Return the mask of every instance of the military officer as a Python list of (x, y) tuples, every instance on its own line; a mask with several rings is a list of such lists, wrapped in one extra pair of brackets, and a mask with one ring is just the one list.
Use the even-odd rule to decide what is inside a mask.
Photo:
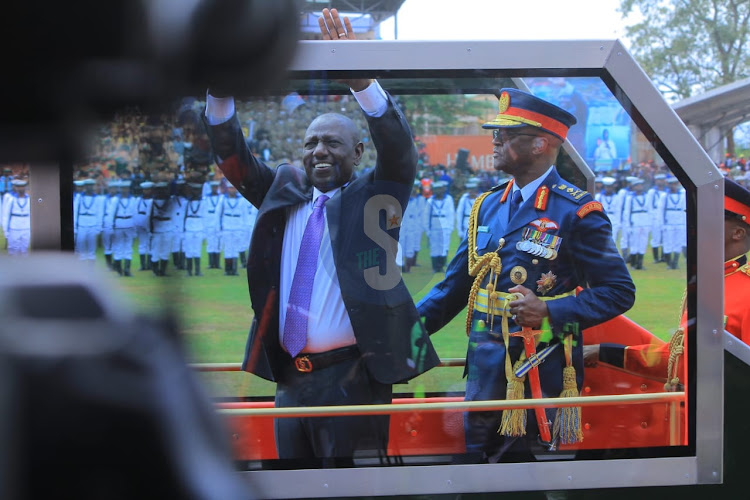
[(625, 203), (623, 209), (623, 226), (629, 235), (629, 249), (630, 261), (634, 269), (640, 270), (644, 269), (643, 264), (644, 256), (647, 248), (649, 233), (651, 228), (653, 213), (648, 203), (647, 196), (643, 191), (644, 183), (643, 179), (636, 179), (631, 183), (632, 193), (625, 198)]
[(182, 231), (184, 236), (184, 248), (186, 263), (186, 272), (187, 276), (193, 276), (193, 267), (195, 267), (195, 276), (202, 276), (201, 269), (201, 258), (203, 243), (206, 233), (205, 231), (207, 219), (211, 216), (208, 213), (208, 205), (202, 197), (203, 183), (188, 183), (190, 199), (186, 201), (184, 210)]
[[(477, 198), (470, 219), (468, 238), (462, 242), (443, 279), (417, 306), (430, 334), (443, 327), (468, 305), (467, 326), (468, 337), (466, 401), (514, 398), (575, 395), (583, 380), (582, 342), (572, 342), (583, 329), (607, 320), (631, 308), (636, 289), (611, 237), (611, 225), (599, 202), (558, 175), (554, 163), (570, 126), (576, 123), (574, 115), (524, 91), (501, 88), (498, 117), (483, 126), (493, 130), (494, 169), (510, 174), (513, 178)], [(465, 446), (474, 459), (490, 463), (508, 459), (535, 460), (530, 451), (539, 439), (570, 443), (582, 438), (569, 412), (562, 411), (556, 433), (551, 431), (546, 411), (507, 411), (465, 413)], [(534, 346), (544, 362), (524, 375)], [(528, 343), (516, 335), (521, 330), (529, 339)], [(534, 340), (534, 332), (521, 327), (543, 332)]]
[(243, 269), (247, 267), (247, 251), (249, 251), (252, 234), (258, 214), (258, 209), (253, 205), (246, 198), (242, 197), (241, 199), (245, 206), (247, 213), (247, 223), (243, 228), (242, 238), (239, 255), (240, 261)]
[(623, 185), (616, 195), (620, 198), (623, 209), (623, 216), (621, 220), (620, 249), (624, 259), (628, 262), (630, 262), (630, 239), (631, 230), (630, 225), (626, 224), (624, 213), (624, 208), (628, 197), (632, 195), (633, 191), (632, 186), (634, 182), (639, 181), (639, 177), (627, 176)]
[(131, 277), (131, 265), (133, 250), (133, 242), (136, 234), (135, 221), (138, 211), (138, 200), (130, 194), (131, 181), (122, 179), (119, 183), (119, 195), (111, 198), (108, 213), (112, 215), (107, 225), (111, 225), (113, 233), (113, 268), (120, 276)]
[(156, 276), (166, 276), (170, 253), (173, 247), (173, 240), (178, 214), (174, 197), (170, 196), (167, 181), (154, 183), (154, 195), (149, 216), (149, 229), (151, 233), (151, 268)]
[(220, 269), (221, 233), (219, 230), (219, 212), (221, 200), (223, 195), (219, 193), (220, 180), (213, 180), (209, 182), (210, 188), (210, 194), (205, 196), (205, 200), (207, 212), (207, 217), (204, 222), (206, 227), (206, 249), (209, 259), (208, 269)]
[(456, 210), (456, 225), (459, 238), (463, 239), (467, 237), (469, 217), (473, 204), (476, 199), (478, 194), (479, 182), (479, 178), (469, 178), (465, 184), (466, 191), (459, 199)]
[(154, 183), (150, 181), (145, 181), (140, 183), (142, 194), (137, 200), (137, 211), (135, 220), (135, 224), (138, 241), (138, 249), (140, 261), (140, 271), (145, 271), (151, 268), (150, 248), (151, 240), (151, 234), (149, 228), (149, 216), (153, 199), (153, 189)]
[(188, 200), (187, 187), (187, 182), (183, 179), (178, 179), (174, 182), (175, 188), (175, 192), (171, 198), (174, 211), (174, 221), (175, 225), (172, 237), (172, 253), (173, 263), (176, 269), (185, 270), (184, 236), (185, 238), (183, 223), (185, 212), (185, 208)]
[(415, 179), (411, 195), (406, 209), (403, 215), (399, 243), (401, 249), (402, 267), (402, 271), (406, 273), (410, 272), (410, 268), (415, 264), (416, 258), (421, 246), (421, 240), (424, 229), (423, 228), (424, 211), (427, 203), (427, 199), (420, 195), (420, 191), (421, 185), (420, 181)]
[(28, 253), (30, 240), (30, 198), (26, 190), (28, 182), (22, 179), (15, 179), (10, 182), (14, 193), (4, 196), (2, 208), (2, 229), (7, 241), (8, 255), (24, 255)]
[(112, 215), (109, 211), (112, 206), (112, 200), (118, 195), (119, 189), (119, 180), (113, 179), (108, 182), (107, 191), (102, 197), (103, 211), (101, 236), (103, 251), (108, 269), (115, 270), (113, 263), (114, 243), (114, 232), (111, 223), (112, 219)]
[(436, 273), (443, 272), (446, 262), (449, 249), (451, 236), (454, 229), (455, 205), (452, 197), (447, 192), (448, 183), (444, 181), (436, 181), (433, 185), (433, 196), (428, 199), (428, 204), (425, 211), (425, 226), (428, 232), (433, 271)]
[(96, 258), (97, 238), (102, 230), (104, 214), (104, 197), (95, 194), (94, 189), (96, 182), (93, 178), (84, 180), (84, 193), (78, 196), (74, 205), (74, 224), (76, 237), (75, 240), (75, 251), (80, 260), (88, 260), (93, 263)]
[(613, 177), (603, 177), (602, 182), (604, 191), (596, 194), (595, 199), (602, 204), (603, 211), (608, 217), (612, 226), (612, 231), (613, 241), (616, 242), (620, 230), (622, 218), (622, 207), (623, 199), (614, 192), (614, 185), (616, 181)]
[(660, 203), (659, 214), (663, 222), (663, 229), (664, 233), (663, 242), (663, 253), (669, 269), (678, 269), (679, 256), (686, 243), (687, 224), (686, 217), (686, 203), (685, 192), (681, 190), (681, 187), (676, 177), (670, 177), (667, 181), (670, 190), (664, 195)]
[(647, 202), (652, 214), (652, 226), (650, 232), (651, 236), (650, 241), (654, 263), (665, 261), (664, 252), (662, 248), (663, 242), (664, 222), (664, 213), (660, 209), (662, 201), (667, 192), (666, 185), (666, 174), (656, 174), (654, 177), (654, 184), (647, 192)]
[(230, 185), (227, 189), (227, 193), (223, 198), (219, 213), (219, 219), (225, 263), (225, 275), (234, 276), (238, 275), (238, 269), (237, 262), (239, 254), (242, 249), (242, 233), (243, 229), (247, 224), (248, 211), (241, 197), (238, 196), (236, 188)]
[(73, 198), (74, 204), (80, 195), (84, 193), (85, 189), (85, 184), (84, 186), (85, 180), (83, 179), (76, 179), (78, 180), (74, 180), (74, 189)]

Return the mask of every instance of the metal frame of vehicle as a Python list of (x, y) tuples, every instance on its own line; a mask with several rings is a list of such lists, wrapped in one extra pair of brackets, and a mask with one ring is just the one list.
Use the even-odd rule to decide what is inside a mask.
[[(599, 76), (612, 92), (694, 198), (696, 210), (688, 213), (688, 228), (695, 228), (695, 240), (690, 240), (688, 266), (695, 270), (695, 292), (689, 296), (697, 321), (690, 331), (690, 368), (695, 372), (695, 420), (692, 424), (695, 447), (695, 456), (630, 460), (566, 461), (481, 465), (450, 465), (308, 470), (266, 470), (242, 472), (261, 498), (280, 498), (438, 494), (526, 490), (547, 490), (720, 483), (722, 479), (723, 433), (723, 392), (715, 389), (723, 384), (723, 311), (722, 248), (715, 243), (723, 239), (723, 182), (720, 172), (621, 43), (620, 41), (527, 41), (387, 42), (383, 41), (329, 42), (301, 42), (291, 69), (294, 78), (338, 78), (349, 71), (385, 79), (393, 72), (428, 72), (432, 75), (459, 70), (487, 70), (515, 78), (547, 76)], [(34, 169), (31, 176), (34, 183), (33, 242), (45, 231), (60, 235), (53, 221), (60, 221), (59, 204), (44, 202), (60, 192), (60, 179), (50, 171)]]

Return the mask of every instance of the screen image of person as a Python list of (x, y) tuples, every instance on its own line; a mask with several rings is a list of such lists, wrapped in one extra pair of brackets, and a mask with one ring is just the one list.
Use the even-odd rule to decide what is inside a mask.
[[(421, 324), (415, 306), (395, 264), (400, 222), (415, 180), (417, 160), (412, 134), (401, 111), (376, 80), (351, 80), (347, 82), (365, 115), (377, 156), (375, 167), (359, 177), (355, 172), (365, 150), (360, 134), (349, 117), (330, 113), (317, 116), (304, 132), (302, 169), (284, 163), (273, 170), (250, 153), (234, 110), (234, 99), (209, 88), (205, 117), (208, 131), (220, 167), (228, 181), (259, 210), (249, 252), (247, 270), (250, 296), (255, 315), (248, 338), (243, 369), (276, 383), (275, 406), (282, 407), (391, 403), (393, 383), (405, 381), (437, 365), (439, 360)], [(305, 460), (326, 466), (348, 465), (356, 454), (386, 454), (389, 420), (388, 415), (321, 418), (277, 418), (274, 425), (278, 458)], [(349, 20), (342, 21), (335, 10), (324, 9), (320, 24), (324, 40), (345, 40), (355, 39)]]
[[(512, 176), (511, 180), (487, 191), (474, 202), (469, 222), (468, 237), (462, 241), (442, 280), (418, 303), (418, 310), (431, 334), (441, 329), (468, 305), (466, 329), (469, 336), (465, 374), (467, 401), (548, 397), (577, 394), (583, 380), (581, 331), (628, 311), (635, 301), (635, 287), (613, 241), (611, 225), (600, 203), (559, 176), (554, 164), (569, 128), (576, 123), (575, 117), (562, 109), (528, 93), (508, 87), (500, 91), (498, 117), (482, 126), (492, 130), (494, 168)], [(582, 439), (581, 429), (575, 423), (576, 410), (541, 409), (467, 412), (463, 417), (468, 461), (477, 462), (524, 461), (535, 460), (534, 453)], [(534, 368), (529, 359), (544, 359)]]

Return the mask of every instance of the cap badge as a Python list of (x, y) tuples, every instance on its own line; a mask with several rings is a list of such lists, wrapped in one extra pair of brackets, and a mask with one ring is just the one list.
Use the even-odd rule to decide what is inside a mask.
[(502, 114), (506, 112), (510, 105), (510, 96), (508, 92), (502, 92), (502, 93), (499, 100), (499, 114)]

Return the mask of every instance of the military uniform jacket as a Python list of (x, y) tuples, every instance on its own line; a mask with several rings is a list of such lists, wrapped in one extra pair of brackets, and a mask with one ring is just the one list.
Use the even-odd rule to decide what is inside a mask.
[(219, 194), (214, 195), (210, 194), (203, 198), (203, 201), (206, 206), (206, 216), (205, 225), (207, 229), (216, 229), (219, 225), (219, 216), (222, 198), (223, 196)]
[(108, 228), (117, 229), (125, 229), (134, 227), (138, 213), (138, 204), (139, 200), (135, 197), (129, 196), (125, 198), (118, 196), (114, 196), (109, 200), (110, 205), (107, 211), (108, 216), (108, 220), (105, 220), (105, 224)]
[(83, 227), (100, 229), (102, 227), (104, 218), (104, 206), (105, 198), (98, 195), (80, 194), (74, 205), (74, 224), (76, 230)]
[(745, 343), (750, 345), (750, 266), (747, 262), (747, 257), (743, 255), (736, 259), (731, 260), (725, 263), (725, 307), (725, 329)]
[[(747, 344), (750, 344), (750, 267), (746, 254), (724, 262), (724, 329)], [(625, 345), (610, 343), (600, 345), (599, 360), (638, 375), (659, 379), (666, 379), (669, 365), (670, 343), (656, 340), (648, 344), (636, 345)], [(686, 367), (687, 349), (684, 354), (679, 358), (677, 372), (680, 380), (687, 380)], [(687, 316), (683, 310), (679, 326), (684, 330), (683, 346), (687, 347)]]
[[(398, 274), (398, 282), (378, 290), (371, 286), (366, 275), (372, 277), (372, 269), (361, 269), (363, 252), (378, 252), (381, 274), (386, 264), (395, 266), (400, 221), (409, 198), (416, 172), (416, 153), (409, 128), (401, 111), (395, 108), (390, 97), (388, 108), (382, 117), (366, 117), (378, 156), (374, 170), (351, 181), (326, 203), (326, 213), (337, 276), (359, 350), (370, 374), (381, 383), (393, 383), (409, 379), (438, 364), (439, 359), (420, 321), (409, 291)], [(242, 368), (268, 380), (279, 380), (284, 363), (291, 363), (279, 340), (279, 291), (282, 245), (288, 208), (312, 200), (313, 187), (304, 170), (290, 165), (281, 165), (275, 169), (270, 168), (249, 153), (237, 116), (217, 126), (207, 125), (213, 148), (220, 159), (219, 165), (226, 177), (259, 211), (251, 241), (247, 270), (249, 289), (254, 315)], [(395, 200), (387, 209), (378, 210), (380, 232), (365, 228), (365, 209), (368, 201)]]
[(10, 229), (20, 230), (30, 229), (30, 198), (28, 194), (24, 194), (24, 197), (12, 196), (5, 197), (5, 201), (2, 208), (2, 228), (6, 235)]
[(151, 211), (151, 204), (153, 200), (152, 198), (148, 198), (138, 197), (136, 206), (137, 206), (135, 219), (134, 220), (134, 226), (148, 230), (149, 228), (149, 215)]
[[(536, 199), (525, 200), (509, 222), (510, 189), (508, 184), (499, 186), (483, 200), (479, 212), (476, 242), (478, 256), (497, 250), (501, 239), (504, 243), (498, 253), (502, 267), (497, 283), (497, 291), (504, 292), (519, 283), (541, 297), (554, 297), (584, 287), (578, 294), (547, 301), (550, 326), (555, 337), (552, 342), (558, 342), (565, 331), (584, 329), (610, 319), (630, 309), (635, 300), (635, 288), (627, 269), (613, 242), (610, 222), (602, 210), (601, 204), (594, 201), (589, 193), (580, 190), (564, 181), (553, 168), (536, 192)], [(474, 278), (468, 274), (468, 239), (463, 239), (447, 270), (445, 279), (434, 287), (417, 306), (429, 333), (436, 332), (465, 308)], [(558, 348), (540, 368), (545, 394), (557, 396), (561, 387), (564, 362), (563, 348)], [(556, 258), (551, 260), (519, 249), (517, 244), (534, 235), (543, 235), (556, 246), (559, 241)], [(579, 379), (582, 379), (582, 342), (574, 346), (574, 363)], [(511, 338), (511, 352), (515, 361), (522, 348), (520, 338)], [(555, 384), (545, 386), (544, 371), (555, 374)], [(517, 331), (521, 328), (509, 319), (510, 332)], [(500, 332), (500, 317), (495, 317), (494, 331)], [(474, 313), (474, 320), (484, 317), (482, 313)], [(486, 278), (481, 288), (486, 288)], [(539, 350), (547, 344), (539, 344)]]
[(178, 218), (175, 197), (171, 196), (164, 199), (155, 198), (152, 200), (149, 218), (149, 231), (152, 233), (169, 233), (174, 231), (177, 226), (175, 219), (181, 222)]

